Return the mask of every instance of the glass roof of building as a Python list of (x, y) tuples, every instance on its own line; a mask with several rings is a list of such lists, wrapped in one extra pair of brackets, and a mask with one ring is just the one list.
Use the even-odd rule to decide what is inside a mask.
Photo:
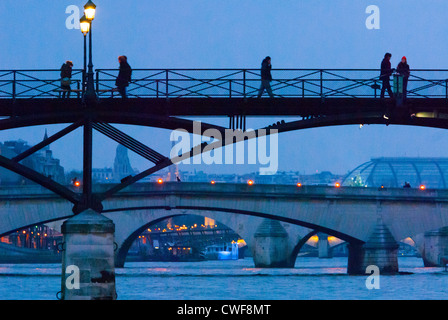
[(372, 158), (371, 161), (362, 164), (356, 168), (347, 175), (342, 183), (343, 186), (385, 187), (396, 188), (403, 187), (406, 182), (413, 187), (417, 187), (424, 184), (427, 188), (438, 189), (446, 189), (448, 181), (448, 158)]

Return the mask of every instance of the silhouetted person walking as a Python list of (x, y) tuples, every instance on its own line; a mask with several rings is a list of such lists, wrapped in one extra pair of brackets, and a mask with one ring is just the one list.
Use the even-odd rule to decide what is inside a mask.
[(274, 96), (272, 92), (272, 91), (270, 83), (272, 81), (271, 68), (272, 68), (271, 63), (271, 59), (268, 55), (262, 62), (261, 69), (261, 85), (258, 94), (258, 98), (260, 98), (265, 90), (265, 88), (271, 98), (275, 97)]
[(119, 56), (118, 59), (120, 65), (119, 69), (119, 73), (116, 80), (116, 83), (115, 83), (122, 98), (125, 99), (127, 98), (126, 87), (128, 87), (131, 80), (132, 72), (132, 70), (130, 66), (127, 61), (127, 57), (123, 55), (124, 56)]
[(407, 95), (407, 89), (408, 81), (410, 74), (410, 68), (407, 62), (407, 60), (405, 56), (403, 56), (401, 61), (398, 65), (397, 67), (397, 71), (402, 77), (403, 75), (403, 102), (405, 102)]
[(67, 62), (62, 65), (60, 72), (61, 71), (60, 75), (61, 79), (61, 89), (65, 91), (62, 92), (62, 98), (69, 98), (71, 93), (71, 86), (72, 69), (73, 65), (72, 61), (65, 61)]
[(380, 80), (382, 81), (382, 85), (380, 97), (383, 100), (386, 89), (391, 98), (393, 97), (393, 93), (390, 84), (390, 77), (392, 74), (393, 70), (391, 66), (390, 60), (392, 55), (390, 53), (386, 53), (381, 63), (381, 69)]

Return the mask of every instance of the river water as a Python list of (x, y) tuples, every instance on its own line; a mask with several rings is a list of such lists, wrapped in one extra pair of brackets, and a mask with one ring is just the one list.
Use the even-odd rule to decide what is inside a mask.
[[(350, 276), (346, 274), (347, 258), (322, 259), (301, 257), (297, 259), (295, 268), (287, 269), (264, 269), (254, 268), (253, 261), (249, 258), (233, 261), (169, 262), (140, 262), (126, 263), (125, 268), (116, 269), (116, 279), (118, 299), (123, 300), (293, 300), (319, 299), (323, 300), (344, 299), (355, 300), (392, 299), (397, 300), (448, 299), (448, 273), (442, 268), (424, 268), (422, 259), (411, 257), (399, 257), (400, 271), (412, 273), (389, 276), (380, 276), (380, 289), (367, 289), (366, 282), (368, 276)], [(0, 268), (0, 300), (55, 300), (61, 285), (61, 264), (2, 264)]]

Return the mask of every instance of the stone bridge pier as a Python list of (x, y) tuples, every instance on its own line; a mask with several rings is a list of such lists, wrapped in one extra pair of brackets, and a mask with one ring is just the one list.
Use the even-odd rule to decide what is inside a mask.
[(444, 267), (448, 258), (448, 227), (444, 227), (436, 230), (430, 231), (417, 235), (414, 239), (417, 249), (421, 255), (424, 263), (424, 267)]
[(290, 224), (280, 222), (276, 220), (264, 219), (258, 226), (255, 232), (252, 236), (252, 240), (250, 248), (253, 256), (255, 267), (260, 268), (293, 268), (295, 263), (299, 247), (299, 243), (302, 243), (303, 236), (297, 234), (298, 229), (304, 229)]
[(318, 242), (317, 246), (318, 250), (318, 256), (320, 259), (331, 258), (331, 251), (330, 244), (328, 240), (328, 235), (324, 233), (320, 232), (317, 233), (318, 238)]
[(347, 270), (347, 274), (365, 274), (368, 266), (372, 265), (378, 267), (380, 274), (391, 274), (398, 273), (398, 252), (399, 244), (391, 233), (389, 229), (384, 223), (380, 217), (373, 231), (370, 235), (368, 239), (364, 244), (356, 243), (350, 243), (348, 247), (349, 251)]

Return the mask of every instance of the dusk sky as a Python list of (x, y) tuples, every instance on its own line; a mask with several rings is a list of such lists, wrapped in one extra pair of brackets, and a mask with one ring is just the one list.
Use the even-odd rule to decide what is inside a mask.
[[(411, 69), (448, 69), (448, 24), (447, 20), (448, 2), (443, 0), (424, 1), (418, 0), (335, 0), (292, 1), (240, 0), (219, 1), (215, 0), (168, 0), (164, 1), (146, 0), (95, 0), (97, 12), (93, 25), (94, 68), (118, 68), (117, 56), (125, 54), (132, 68), (259, 68), (262, 59), (269, 54), (274, 68), (379, 68), (385, 52), (392, 52), (392, 66), (396, 66), (403, 55), (407, 56)], [(321, 128), (287, 133), (279, 135), (279, 171), (290, 170), (308, 173), (327, 171), (343, 174), (373, 157), (392, 156), (448, 157), (448, 134), (445, 130), (427, 128), (371, 125)], [(68, 8), (71, 4), (82, 8), (86, 1), (60, 0), (1, 0), (0, 7), (2, 13), (0, 40), (0, 69), (59, 69), (64, 60), (72, 60), (75, 68), (82, 68), (83, 38), (80, 30), (67, 28)], [(67, 170), (81, 167), (81, 130), (77, 131), (50, 146)], [(162, 153), (168, 156), (171, 146), (169, 139), (170, 131), (117, 125), (122, 130)], [(46, 128), (51, 135), (65, 126), (57, 125), (4, 131), (0, 133), (0, 140), (23, 139), (34, 145), (41, 140)], [(97, 133), (94, 143), (95, 152), (94, 167), (113, 167), (116, 144)], [(204, 165), (183, 165), (179, 169), (191, 171), (195, 169), (213, 173), (247, 172), (258, 171), (258, 166)], [(368, 5), (376, 5), (380, 10), (380, 29), (367, 29), (366, 24)], [(130, 152), (131, 164), (141, 171), (148, 167), (147, 161)], [(251, 119), (246, 123), (250, 129), (273, 123), (279, 119)], [(203, 119), (226, 126), (228, 119)]]

